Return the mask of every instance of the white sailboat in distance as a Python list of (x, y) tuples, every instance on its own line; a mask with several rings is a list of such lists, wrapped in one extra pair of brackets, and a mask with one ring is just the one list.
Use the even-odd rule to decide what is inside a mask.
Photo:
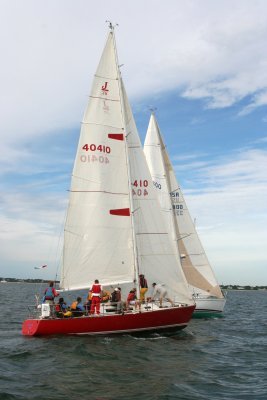
[(181, 260), (181, 264), (192, 295), (196, 302), (196, 307), (194, 315), (215, 315), (222, 312), (226, 301), (225, 297), (220, 288), (199, 237), (194, 223), (191, 217), (182, 192), (178, 182), (165, 145), (157, 122), (154, 113), (152, 112), (144, 144), (144, 151), (152, 177), (154, 186), (157, 192), (162, 210), (164, 214), (167, 227), (172, 236), (173, 244)]
[(190, 295), (184, 275), (177, 267), (179, 260), (173, 248), (170, 235), (164, 227), (164, 220), (152, 181), (120, 73), (114, 34), (114, 28), (110, 23), (110, 31), (93, 82), (88, 104), (84, 114), (72, 177), (69, 203), (64, 233), (63, 264), (61, 269), (60, 290), (65, 291), (75, 291), (89, 288), (96, 279), (104, 287), (116, 286), (121, 288), (122, 294), (126, 297), (130, 285), (139, 293), (139, 274), (145, 275), (150, 287), (154, 283), (164, 283), (172, 303), (165, 301), (161, 303), (149, 301), (142, 304), (140, 309), (119, 313), (108, 304), (102, 303), (99, 318), (93, 318), (94, 314), (67, 318), (47, 315), (47, 311), (38, 317), (30, 317), (23, 324), (22, 331), (24, 335), (79, 334), (106, 334), (143, 331), (153, 331), (175, 329), (183, 329), (188, 323), (196, 306)]

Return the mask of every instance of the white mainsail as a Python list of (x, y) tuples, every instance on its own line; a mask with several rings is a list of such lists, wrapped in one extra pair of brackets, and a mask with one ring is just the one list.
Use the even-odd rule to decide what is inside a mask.
[(185, 278), (179, 267), (180, 260), (173, 249), (169, 233), (164, 227), (164, 220), (145, 158), (139, 137), (119, 71), (113, 28), (109, 35), (94, 79), (90, 99), (83, 119), (77, 153), (73, 171), (68, 212), (65, 227), (63, 262), (60, 285), (63, 289), (70, 290), (87, 288), (95, 279), (99, 279), (102, 285), (136, 282), (139, 272), (145, 274), (150, 285), (154, 282), (165, 284), (169, 295), (177, 301), (192, 303)]
[(168, 228), (172, 235), (173, 243), (177, 253), (181, 257), (183, 270), (188, 283), (191, 287), (193, 294), (197, 290), (198, 293), (215, 296), (219, 298), (223, 298), (223, 296), (196, 230), (185, 201), (180, 187), (178, 183), (163, 140), (154, 114), (152, 112), (144, 144), (144, 151), (154, 184), (158, 194), (161, 207), (165, 216), (165, 221)]
[(82, 123), (79, 142), (72, 177), (69, 204), (65, 227), (63, 257), (60, 286), (64, 289), (78, 289), (87, 288), (95, 279), (99, 279), (102, 284), (116, 284), (126, 282), (132, 282), (134, 278), (134, 263), (131, 219), (129, 217), (130, 202), (129, 197), (129, 184), (125, 146), (124, 127), (122, 112), (122, 99), (119, 79), (119, 72), (113, 31), (111, 30), (93, 81), (91, 93)]

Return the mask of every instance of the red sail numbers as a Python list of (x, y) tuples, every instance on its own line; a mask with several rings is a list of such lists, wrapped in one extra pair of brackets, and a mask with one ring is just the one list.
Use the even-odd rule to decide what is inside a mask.
[(86, 151), (93, 151), (91, 152), (97, 151), (109, 154), (111, 152), (111, 148), (108, 146), (102, 145), (98, 145), (93, 143), (91, 144), (87, 144), (83, 145), (82, 149)]
[(148, 180), (135, 180), (132, 184), (133, 188), (132, 189), (132, 195), (135, 196), (139, 196), (137, 197), (143, 196), (147, 196), (148, 194), (148, 189), (147, 191), (148, 184)]

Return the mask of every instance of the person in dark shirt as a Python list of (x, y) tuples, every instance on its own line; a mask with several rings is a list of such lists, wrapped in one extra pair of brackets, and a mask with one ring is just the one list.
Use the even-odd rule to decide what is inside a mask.
[(144, 275), (142, 274), (140, 274), (139, 277), (140, 293), (140, 301), (143, 302), (145, 301), (145, 294), (148, 290), (148, 287), (147, 280), (146, 280)]

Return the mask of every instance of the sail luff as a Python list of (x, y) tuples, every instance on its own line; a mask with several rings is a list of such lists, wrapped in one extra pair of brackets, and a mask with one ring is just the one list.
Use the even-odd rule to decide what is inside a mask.
[(117, 49), (116, 44), (115, 38), (113, 38), (114, 42), (114, 47), (116, 56), (118, 76), (118, 80), (120, 95), (122, 99), (121, 106), (122, 122), (123, 120), (125, 139), (125, 145), (126, 167), (128, 175), (129, 200), (130, 204), (130, 216), (132, 231), (133, 250), (134, 268), (134, 280), (136, 284), (137, 293), (137, 297), (140, 298), (140, 289), (138, 283), (139, 282), (138, 277), (139, 273), (138, 258), (138, 253), (136, 239), (136, 235), (134, 221), (133, 212), (134, 210), (133, 205), (131, 177), (131, 172), (130, 167), (128, 147), (127, 140), (126, 121), (125, 116), (125, 105), (124, 92), (123, 87), (124, 87), (119, 66)]

